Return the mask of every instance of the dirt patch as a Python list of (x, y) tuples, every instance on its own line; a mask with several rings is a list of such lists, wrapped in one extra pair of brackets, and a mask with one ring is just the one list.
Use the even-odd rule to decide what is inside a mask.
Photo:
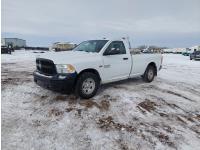
[(12, 84), (13, 85), (18, 85), (25, 82), (31, 82), (31, 79), (26, 78), (28, 79), (21, 78), (11, 78), (7, 77), (9, 78), (5, 78), (0, 81), (2, 81), (2, 85)]
[(192, 122), (196, 122), (192, 119), (194, 118), (190, 116), (182, 116), (185, 118), (189, 121)]
[(122, 130), (122, 131), (125, 130), (129, 132), (131, 132), (135, 131), (135, 128), (133, 126), (129, 125), (122, 124), (114, 122), (113, 118), (110, 116), (103, 118), (99, 118), (97, 122), (97, 124), (100, 126), (98, 127), (107, 131), (112, 129), (119, 130), (119, 131)]
[(50, 117), (55, 116), (60, 116), (64, 114), (64, 111), (62, 111), (56, 108), (54, 108), (49, 111), (49, 115)]
[(102, 110), (107, 110), (105, 111), (109, 110), (110, 104), (111, 103), (107, 100), (102, 100), (100, 103), (99, 108)]
[(45, 99), (49, 97), (47, 95), (43, 95), (42, 94), (41, 99)]
[(171, 147), (176, 148), (174, 143), (170, 140), (169, 136), (161, 132), (157, 131), (152, 131), (148, 130), (150, 131), (146, 131), (149, 132), (158, 139), (161, 143), (166, 144)]
[(142, 109), (147, 111), (150, 112), (155, 110), (157, 105), (156, 103), (151, 101), (147, 99), (146, 100), (140, 103), (139, 103), (137, 107), (141, 110), (140, 108), (142, 108)]
[(67, 111), (65, 112), (70, 112), (76, 108), (70, 107), (69, 107), (65, 109)]
[(186, 120), (192, 122), (192, 123), (199, 122), (200, 120), (200, 115), (198, 114), (185, 114), (187, 115), (182, 115), (180, 116), (186, 119)]
[[(100, 102), (99, 104), (93, 100), (82, 100), (78, 103), (82, 106), (84, 106), (84, 110), (88, 110), (90, 108), (95, 107), (101, 110), (102, 111), (108, 111), (110, 106), (110, 102), (106, 100), (104, 100), (100, 101)], [(67, 113), (68, 112), (72, 112), (70, 111), (75, 110), (77, 111), (79, 115), (81, 115), (82, 109), (79, 110), (76, 106), (77, 105), (71, 105), (76, 103), (76, 101), (74, 100), (72, 100), (67, 103), (69, 103), (69, 107), (68, 107), (65, 109)]]
[(199, 121), (200, 121), (200, 115), (198, 113), (197, 115), (193, 117), (195, 119)]
[(3, 68), (2, 69), (2, 73), (1, 78), (2, 86), (5, 86), (9, 84), (13, 85), (17, 85), (21, 84), (25, 82), (31, 82), (32, 80), (32, 72), (24, 71), (13, 71)]
[(181, 122), (185, 124), (187, 124), (180, 116), (176, 116), (177, 121)]
[(80, 105), (85, 107), (87, 109), (88, 108), (92, 108), (94, 106), (98, 108), (99, 108), (99, 106), (95, 101), (91, 100), (81, 100), (79, 103)]
[(161, 128), (167, 132), (169, 133), (173, 133), (174, 131), (169, 125), (162, 123), (155, 122), (157, 123), (153, 123), (152, 126), (158, 128), (158, 129)]
[(77, 103), (77, 100), (75, 100), (69, 99), (68, 103), (69, 105), (73, 105)]
[(70, 95), (68, 98), (68, 104), (71, 105), (75, 105), (77, 102), (77, 97), (73, 95)]
[(121, 150), (128, 150), (129, 149), (126, 142), (125, 144), (122, 139), (118, 139), (120, 140), (117, 140), (117, 144), (118, 143)]
[(67, 96), (63, 95), (59, 95), (55, 97), (55, 100), (58, 101), (66, 101), (67, 100)]
[(86, 109), (91, 108), (94, 106), (97, 108), (98, 108), (103, 111), (105, 111), (109, 110), (110, 104), (111, 103), (107, 100), (101, 100), (99, 104), (96, 102), (92, 100), (83, 100), (79, 102), (80, 105), (85, 107)]
[(190, 128), (190, 129), (194, 132), (199, 136), (200, 136), (200, 125), (195, 125)]
[(122, 89), (128, 91), (129, 91), (131, 90), (127, 87), (118, 85), (114, 85), (113, 88), (118, 89)]

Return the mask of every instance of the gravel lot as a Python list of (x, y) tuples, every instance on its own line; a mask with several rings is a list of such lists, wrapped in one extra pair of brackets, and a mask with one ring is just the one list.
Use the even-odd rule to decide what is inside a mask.
[(20, 150), (25, 149), (48, 150), (46, 149), (61, 150), (66, 149), (71, 150), (78, 149), (85, 150), (91, 149), (100, 150), (121, 149), (125, 150), (132, 149), (146, 150), (151, 149), (199, 149), (200, 145), (200, 61), (190, 61), (188, 57), (172, 54), (164, 55), (164, 62), (163, 69), (158, 73), (158, 77), (151, 83), (144, 83), (141, 78), (131, 79), (102, 86), (97, 95), (93, 98), (89, 100), (83, 100), (77, 99), (72, 95), (65, 95), (44, 89), (38, 86), (33, 82), (32, 73), (35, 68), (35, 57), (37, 54), (31, 52), (19, 51), (10, 55), (2, 54), (2, 76), (1, 74), (2, 89), (2, 149), (9, 150)]

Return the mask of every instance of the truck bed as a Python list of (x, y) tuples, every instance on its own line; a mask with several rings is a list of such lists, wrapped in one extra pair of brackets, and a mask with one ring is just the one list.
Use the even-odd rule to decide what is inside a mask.
[(132, 69), (130, 75), (131, 76), (140, 75), (144, 74), (146, 67), (147, 69), (148, 64), (152, 62), (155, 63), (157, 69), (158, 71), (161, 66), (161, 61), (162, 55), (159, 53), (144, 53), (140, 52), (140, 53), (131, 52), (132, 62)]

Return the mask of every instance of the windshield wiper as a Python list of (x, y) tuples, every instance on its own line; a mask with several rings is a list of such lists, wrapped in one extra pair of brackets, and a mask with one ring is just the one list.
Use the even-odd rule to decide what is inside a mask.
[(88, 52), (90, 51), (84, 50), (80, 50), (82, 49), (76, 51), (81, 51)]

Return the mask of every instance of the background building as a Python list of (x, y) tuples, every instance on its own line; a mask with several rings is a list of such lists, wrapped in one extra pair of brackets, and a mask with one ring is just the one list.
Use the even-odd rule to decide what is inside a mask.
[(68, 42), (57, 42), (53, 44), (51, 48), (50, 46), (50, 50), (61, 51), (65, 51), (72, 50), (76, 45), (76, 44)]
[(180, 54), (184, 52), (186, 52), (186, 48), (170, 48), (168, 49), (163, 49), (163, 52), (166, 53), (171, 53)]
[(192, 46), (194, 47), (190, 47), (191, 51), (194, 51), (196, 48), (196, 51), (200, 51), (200, 46)]
[(17, 38), (2, 38), (1, 40), (1, 44), (2, 46), (6, 46), (10, 45), (15, 48), (19, 47), (19, 48), (27, 46), (26, 45), (26, 40), (21, 39)]

